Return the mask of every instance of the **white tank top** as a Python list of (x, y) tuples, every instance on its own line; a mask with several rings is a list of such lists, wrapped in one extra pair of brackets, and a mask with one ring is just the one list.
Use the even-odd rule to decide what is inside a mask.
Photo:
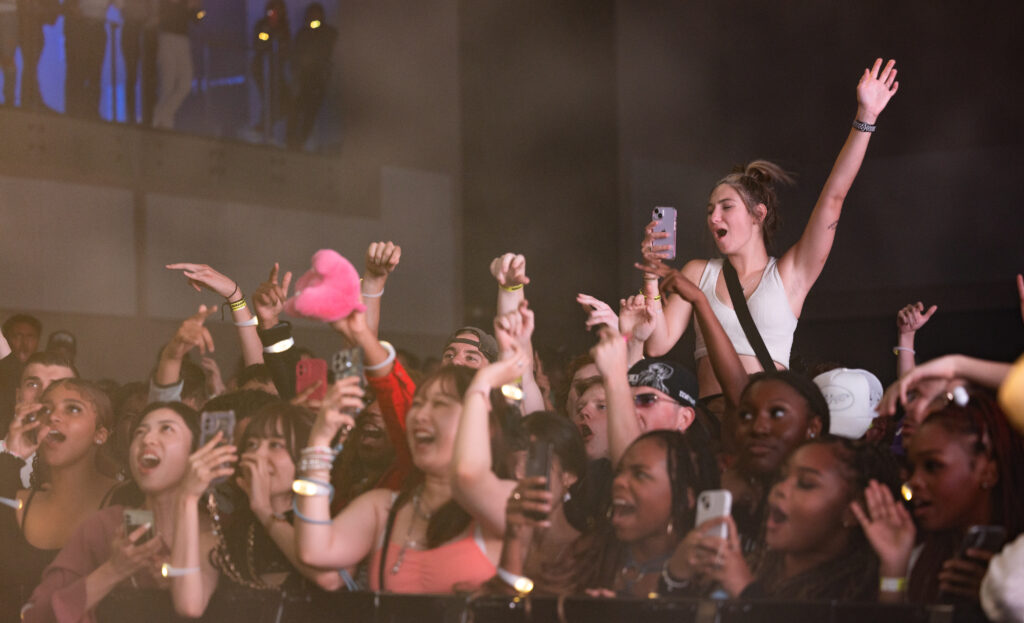
[[(794, 334), (798, 321), (791, 308), (778, 270), (776, 258), (771, 257), (763, 272), (759, 285), (746, 301), (755, 324), (773, 360), (788, 368)], [(723, 264), (722, 259), (709, 259), (698, 286), (704, 293), (713, 311), (739, 355), (757, 356), (744, 332), (734, 309), (725, 305), (718, 297), (715, 290)], [(695, 359), (698, 360), (708, 355), (706, 344), (699, 324), (695, 317), (696, 331)]]

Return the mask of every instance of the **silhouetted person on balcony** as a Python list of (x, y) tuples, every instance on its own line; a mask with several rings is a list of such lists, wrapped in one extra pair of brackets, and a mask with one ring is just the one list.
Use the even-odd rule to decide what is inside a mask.
[(105, 21), (110, 0), (66, 0), (64, 5), (65, 19), (64, 25), (65, 41), (66, 74), (65, 85), (66, 112), (77, 117), (98, 119), (102, 72), (107, 40)]
[(338, 31), (333, 27), (325, 23), (325, 14), (323, 6), (318, 2), (313, 2), (307, 8), (302, 26), (296, 36), (291, 65), (295, 97), (288, 121), (288, 146), (294, 148), (301, 148), (308, 138), (313, 128), (319, 110), (323, 102), (330, 75), (332, 54)]
[(264, 16), (256, 23), (252, 41), (254, 52), (251, 68), (255, 84), (259, 90), (260, 118), (255, 127), (262, 129), (266, 136), (272, 135), (274, 124), (285, 115), (285, 107), (288, 101), (287, 83), (285, 73), (290, 44), (290, 32), (286, 7), (283, 0), (268, 0)]
[(160, 88), (159, 97), (153, 115), (153, 127), (173, 130), (176, 113), (190, 92), (193, 78), (193, 64), (188, 29), (200, 6), (200, 0), (159, 0), (159, 27), (157, 61)]
[[(121, 44), (125, 67), (125, 85), (126, 121), (133, 124), (137, 122), (137, 101), (141, 98), (141, 124), (151, 125), (157, 93), (157, 41), (159, 17), (158, 0), (125, 0), (122, 10), (123, 24)], [(137, 86), (141, 83), (141, 97), (137, 98)]]
[(17, 0), (18, 36), (23, 62), (20, 99), (22, 107), (37, 109), (43, 106), (38, 79), (38, 66), (44, 45), (43, 26), (55, 24), (61, 8), (59, 0)]

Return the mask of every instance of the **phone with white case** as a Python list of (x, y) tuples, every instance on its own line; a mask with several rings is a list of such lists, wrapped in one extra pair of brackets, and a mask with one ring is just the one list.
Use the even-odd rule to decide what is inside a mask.
[[(707, 490), (698, 495), (695, 525), (698, 527), (707, 521), (731, 515), (732, 494), (729, 490), (720, 489), (718, 490)], [(728, 539), (728, 526), (723, 522), (718, 528), (707, 533), (712, 536), (717, 536), (723, 539)]]

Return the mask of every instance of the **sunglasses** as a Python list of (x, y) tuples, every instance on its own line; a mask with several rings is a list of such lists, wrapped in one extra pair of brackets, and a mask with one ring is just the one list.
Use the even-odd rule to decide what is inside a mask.
[(661, 396), (654, 393), (640, 393), (633, 396), (634, 406), (640, 407), (644, 407), (653, 405), (661, 399)]

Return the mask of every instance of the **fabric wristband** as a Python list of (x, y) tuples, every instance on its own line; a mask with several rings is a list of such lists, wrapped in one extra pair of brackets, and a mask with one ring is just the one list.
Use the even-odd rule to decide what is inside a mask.
[(885, 592), (905, 592), (907, 587), (907, 581), (905, 577), (880, 577), (879, 586), (879, 590)]
[(291, 337), (263, 348), (263, 353), (276, 354), (286, 351), (295, 345), (294, 338)]

